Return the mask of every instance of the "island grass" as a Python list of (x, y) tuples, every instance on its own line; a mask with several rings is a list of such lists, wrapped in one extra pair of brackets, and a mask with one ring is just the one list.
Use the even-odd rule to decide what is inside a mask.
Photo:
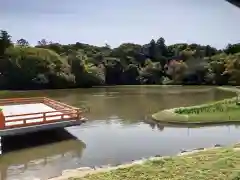
[(240, 143), (238, 143), (233, 146), (235, 148), (240, 148)]
[[(240, 124), (240, 105), (236, 96), (235, 98), (226, 99), (219, 101), (211, 103), (201, 105), (197, 106), (183, 107), (166, 110), (161, 111), (152, 115), (153, 119), (160, 122), (172, 123), (181, 124), (211, 124), (218, 123), (239, 122)], [(220, 89), (224, 91), (229, 91), (237, 93), (239, 93), (239, 90), (235, 88), (225, 88), (221, 87), (217, 88)]]
[(71, 178), (68, 180), (168, 180), (232, 180), (240, 180), (240, 153), (239, 149), (234, 149), (231, 147), (228, 148), (219, 148), (202, 151), (188, 155), (171, 157), (166, 158), (157, 160), (150, 160), (145, 163), (141, 165), (134, 165), (130, 167), (121, 168), (107, 172), (99, 173), (90, 175), (80, 178)]
[(12, 92), (8, 90), (0, 90), (0, 95), (4, 95)]
[(240, 109), (238, 110), (231, 111), (225, 112), (207, 113), (197, 114), (199, 115), (192, 114), (194, 115), (189, 115), (188, 120), (188, 122), (210, 123), (214, 123), (235, 122), (239, 122), (240, 124)]
[(197, 106), (182, 108), (178, 108), (174, 110), (174, 113), (182, 115), (187, 115), (187, 120), (190, 122), (225, 122), (229, 121), (233, 122), (234, 121), (239, 121), (240, 123), (240, 106), (237, 102), (237, 98), (230, 98), (232, 99), (227, 99), (220, 101), (214, 103)]
[(211, 105), (206, 105), (204, 108), (200, 107), (196, 107), (192, 108), (188, 107), (184, 108), (178, 108), (174, 109), (171, 111), (162, 111), (157, 113), (152, 116), (155, 120), (160, 122), (175, 123), (197, 124), (206, 123), (204, 124), (210, 123), (208, 124), (215, 123), (240, 122), (240, 105), (237, 105), (235, 101), (235, 105), (234, 103), (230, 104), (225, 104), (213, 106)]

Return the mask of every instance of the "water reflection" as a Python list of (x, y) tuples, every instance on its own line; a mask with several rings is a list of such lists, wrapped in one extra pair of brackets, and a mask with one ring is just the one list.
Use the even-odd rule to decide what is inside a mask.
[(62, 170), (81, 167), (82, 166), (96, 166), (110, 164), (116, 164), (128, 162), (134, 159), (156, 155), (172, 155), (177, 153), (182, 149), (190, 149), (202, 147), (207, 147), (217, 144), (227, 145), (238, 141), (240, 134), (238, 126), (229, 125), (196, 128), (188, 127), (170, 127), (163, 124), (156, 124), (148, 121), (148, 116), (162, 109), (199, 104), (231, 97), (236, 94), (217, 90), (207, 87), (168, 87), (122, 87), (87, 89), (59, 90), (45, 91), (18, 92), (4, 95), (4, 97), (14, 97), (45, 96), (79, 107), (86, 107), (90, 109), (86, 114), (90, 121), (83, 125), (69, 128), (64, 132), (57, 133), (58, 141), (53, 141), (54, 135), (46, 133), (36, 136), (33, 142), (30, 141), (32, 135), (23, 138), (3, 140), (5, 142), (14, 142), (4, 146), (7, 153), (0, 158), (0, 169), (2, 173), (1, 179), (5, 180), (21, 179), (37, 177), (44, 179), (48, 177), (59, 175)]
[(195, 128), (195, 130), (203, 128), (217, 128), (222, 129), (223, 127), (227, 128), (229, 133), (230, 133), (230, 129), (234, 127), (234, 129), (239, 129), (240, 127), (240, 123), (231, 123), (215, 124), (210, 124), (206, 126), (207, 125), (190, 125), (192, 124), (186, 125), (187, 124), (182, 125), (166, 124), (162, 123), (158, 123), (152, 120), (148, 120), (144, 122), (150, 126), (152, 130), (156, 130), (156, 129), (160, 131), (160, 132), (164, 131), (164, 128), (175, 128), (177, 129), (182, 128), (187, 130), (188, 133), (188, 135), (191, 129), (194, 130)]
[(163, 125), (159, 123), (151, 122), (147, 122), (145, 123), (149, 124), (149, 125), (154, 131), (156, 128), (160, 131), (163, 131), (164, 129), (164, 125)]
[[(50, 132), (52, 131), (46, 132), (32, 133), (31, 136), (27, 136), (12, 137), (4, 140), (5, 154), (0, 157), (0, 164), (1, 178), (2, 180), (9, 179), (9, 180), (16, 179), (36, 178), (47, 179), (47, 178), (59, 175), (60, 172), (66, 168), (79, 164), (82, 156), (83, 151), (86, 147), (86, 144), (80, 140), (78, 140), (70, 134), (64, 130), (60, 130), (56, 131)], [(48, 135), (48, 138), (45, 137)]]
[(216, 126), (195, 128), (177, 127), (170, 127), (165, 125), (155, 124), (137, 123), (129, 125), (121, 123), (121, 120), (108, 120), (108, 123), (99, 120), (87, 123), (81, 126), (81, 133), (78, 135), (79, 128), (71, 128), (71, 133), (87, 142), (88, 146), (81, 160), (81, 166), (95, 166), (110, 164), (115, 164), (128, 162), (134, 159), (156, 155), (173, 155), (179, 152), (183, 149), (190, 149), (213, 146), (215, 144), (227, 145), (235, 143), (239, 141), (240, 132), (237, 128), (237, 126), (232, 125)]
[(83, 107), (87, 111), (86, 115), (90, 120), (98, 119), (105, 120), (112, 116), (116, 116), (124, 121), (123, 123), (130, 121), (134, 123), (145, 118), (145, 116), (166, 108), (172, 108), (182, 106), (186, 106), (199, 104), (221, 99), (228, 97), (232, 97), (234, 93), (225, 92), (209, 87), (200, 87), (177, 86), (167, 87), (162, 86), (158, 87), (122, 87), (82, 89), (58, 90), (41, 91), (21, 92), (17, 92), (10, 94), (5, 94), (4, 97), (18, 97), (41, 96), (46, 96), (81, 108)]

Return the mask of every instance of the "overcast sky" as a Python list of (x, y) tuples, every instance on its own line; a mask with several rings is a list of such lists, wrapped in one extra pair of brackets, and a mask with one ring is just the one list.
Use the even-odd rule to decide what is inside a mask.
[(0, 13), (0, 29), (6, 29), (12, 36), (13, 41), (22, 38), (27, 39), (31, 44), (35, 44), (40, 39), (45, 38), (50, 41), (68, 44), (69, 43), (82, 42), (97, 45), (104, 45), (106, 42), (114, 47), (124, 42), (131, 42), (143, 44), (149, 42), (152, 38), (157, 39), (161, 36), (165, 38), (167, 44), (170, 44), (182, 42), (208, 44), (221, 48), (230, 43), (236, 43), (240, 42), (240, 9), (222, 0), (1, 0)]

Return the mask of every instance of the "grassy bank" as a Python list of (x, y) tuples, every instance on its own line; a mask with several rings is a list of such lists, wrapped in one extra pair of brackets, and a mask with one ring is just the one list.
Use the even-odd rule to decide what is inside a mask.
[[(152, 115), (153, 119), (157, 121), (169, 123), (184, 124), (200, 124), (219, 123), (236, 122), (240, 122), (240, 106), (237, 102), (237, 97), (233, 97), (235, 98), (226, 99), (219, 101), (211, 103), (195, 106), (186, 107), (182, 107), (171, 109), (164, 110), (159, 112)], [(235, 88), (222, 88), (221, 86), (220, 90), (227, 91), (235, 92), (236, 94), (239, 93), (239, 90)]]
[(0, 95), (3, 95), (11, 92), (12, 91), (6, 90), (0, 90)]
[(160, 159), (146, 161), (146, 162), (140, 165), (134, 165), (124, 168), (119, 168), (115, 170), (104, 172), (88, 175), (84, 177), (74, 178), (69, 178), (72, 180), (137, 180), (163, 180), (167, 179), (176, 180), (210, 180), (240, 180), (240, 155), (239, 148), (228, 147), (230, 148), (218, 148), (200, 151), (195, 153), (190, 154), (181, 156), (169, 157)]

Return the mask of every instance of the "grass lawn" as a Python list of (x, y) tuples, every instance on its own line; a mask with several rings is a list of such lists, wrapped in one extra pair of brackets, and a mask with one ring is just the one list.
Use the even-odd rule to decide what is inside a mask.
[[(68, 180), (240, 180), (240, 151), (232, 148), (218, 148), (182, 156), (177, 156), (169, 158), (159, 160), (149, 161), (142, 165), (134, 165), (131, 167), (114, 170), (109, 172), (93, 174), (80, 178), (71, 178)], [(238, 147), (240, 145), (235, 145)]]

